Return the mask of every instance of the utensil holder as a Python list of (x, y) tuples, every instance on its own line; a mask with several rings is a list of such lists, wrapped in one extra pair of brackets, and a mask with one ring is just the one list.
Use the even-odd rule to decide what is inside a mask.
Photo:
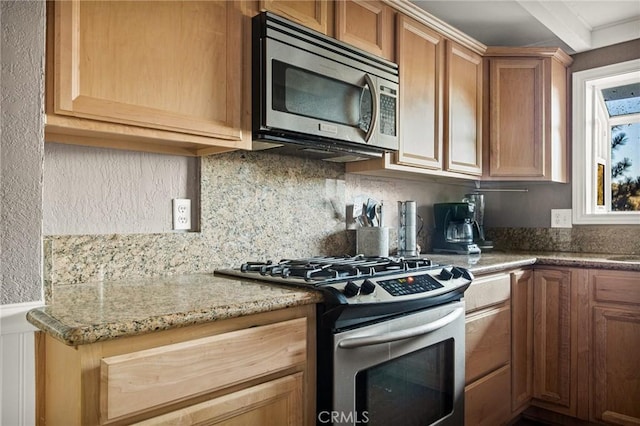
[(356, 254), (360, 254), (371, 257), (387, 257), (389, 254), (389, 227), (361, 227), (356, 229)]

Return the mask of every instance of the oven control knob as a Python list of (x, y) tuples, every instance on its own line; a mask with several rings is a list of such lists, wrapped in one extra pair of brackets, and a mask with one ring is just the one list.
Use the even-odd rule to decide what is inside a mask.
[(451, 279), (453, 278), (453, 274), (449, 271), (447, 269), (443, 268), (440, 273), (438, 277), (442, 280), (446, 281)]
[(457, 279), (463, 276), (464, 272), (464, 270), (458, 267), (453, 267), (451, 271), (452, 274), (454, 279)]
[(359, 293), (360, 287), (352, 281), (348, 281), (345, 286), (344, 291), (345, 296), (349, 297), (353, 297), (357, 295)]
[(366, 279), (363, 283), (360, 290), (362, 294), (370, 294), (374, 292), (376, 287), (375, 283), (368, 279)]

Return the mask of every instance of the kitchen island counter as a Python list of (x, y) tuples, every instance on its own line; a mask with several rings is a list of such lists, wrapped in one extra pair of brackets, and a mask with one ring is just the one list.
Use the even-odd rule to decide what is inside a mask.
[(51, 304), (28, 311), (27, 320), (36, 327), (68, 345), (78, 345), (198, 324), (320, 302), (323, 296), (317, 291), (286, 287), (246, 280), (233, 280), (208, 274), (193, 274), (69, 285), (60, 285), (54, 289)]
[(532, 265), (558, 266), (633, 271), (640, 271), (640, 255), (622, 255), (590, 253), (550, 252), (511, 252), (507, 253), (495, 251), (476, 255), (463, 255), (436, 253), (425, 254), (421, 255), (431, 259), (436, 264), (449, 264), (464, 267), (476, 274), (484, 274), (509, 270)]

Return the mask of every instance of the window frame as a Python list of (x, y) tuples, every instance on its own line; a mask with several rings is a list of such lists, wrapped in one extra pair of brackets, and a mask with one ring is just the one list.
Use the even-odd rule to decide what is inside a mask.
[[(572, 140), (572, 196), (573, 224), (640, 224), (640, 212), (629, 212), (609, 211), (610, 204), (605, 204), (607, 211), (597, 207), (595, 199), (597, 176), (595, 172), (594, 121), (594, 111), (601, 88), (621, 85), (628, 81), (640, 81), (640, 59), (633, 60), (572, 73), (572, 91), (573, 95), (572, 122), (573, 135)], [(605, 194), (611, 192), (610, 183), (605, 188)], [(606, 172), (610, 175), (610, 158)], [(610, 182), (609, 176), (604, 182)]]

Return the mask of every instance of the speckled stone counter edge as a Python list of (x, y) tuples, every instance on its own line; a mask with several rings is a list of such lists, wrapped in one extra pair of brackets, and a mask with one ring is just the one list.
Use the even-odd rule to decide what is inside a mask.
[[(27, 319), (31, 324), (65, 344), (73, 346), (199, 324), (321, 302), (323, 296), (317, 291), (242, 281), (228, 281), (218, 278), (209, 278), (202, 274), (146, 281), (133, 280), (130, 285), (125, 281), (80, 284), (60, 290), (68, 294), (57, 295), (52, 304), (33, 309), (27, 313)], [(207, 285), (208, 278), (212, 285), (200, 290), (194, 285), (186, 309), (182, 299), (171, 302), (175, 289), (193, 282)], [(133, 296), (135, 292), (140, 299), (149, 300), (149, 307), (144, 311), (133, 301), (130, 306), (122, 306), (122, 297)], [(231, 290), (224, 295), (214, 287), (216, 284)]]
[(123, 337), (140, 335), (148, 333), (201, 324), (298, 306), (322, 302), (322, 295), (318, 292), (301, 290), (292, 293), (290, 297), (267, 301), (258, 300), (237, 305), (217, 306), (211, 308), (188, 312), (177, 312), (165, 315), (145, 317), (136, 320), (77, 326), (68, 326), (46, 312), (46, 306), (33, 309), (27, 313), (27, 320), (34, 326), (58, 340), (68, 345), (73, 346), (98, 342)]
[(640, 271), (640, 260), (634, 261), (615, 260), (615, 256), (611, 259), (607, 259), (612, 255), (593, 253), (567, 253), (563, 252), (553, 253), (543, 253), (513, 252), (509, 253), (491, 252), (480, 256), (447, 254), (427, 254), (426, 256), (436, 263), (441, 264), (451, 264), (467, 268), (475, 274), (485, 274), (534, 265), (601, 269), (631, 271)]

